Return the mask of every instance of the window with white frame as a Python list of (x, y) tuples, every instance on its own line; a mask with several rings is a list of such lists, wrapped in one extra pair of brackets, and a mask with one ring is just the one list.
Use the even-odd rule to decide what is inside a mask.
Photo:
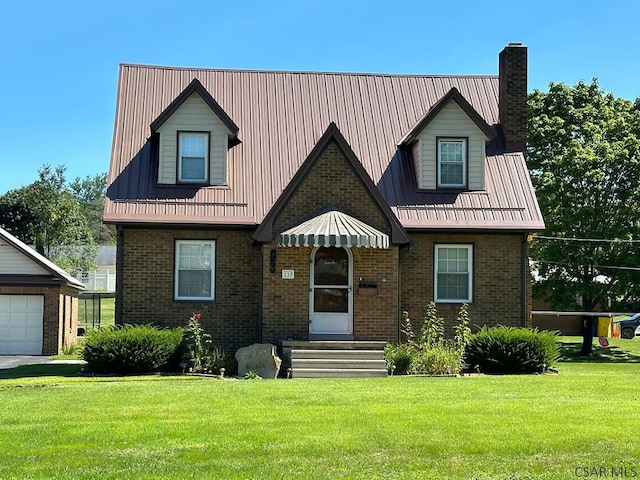
[(179, 300), (214, 300), (215, 265), (215, 241), (195, 240), (177, 240), (175, 248), (175, 286), (174, 299)]
[(472, 285), (473, 249), (472, 245), (456, 244), (437, 244), (435, 247), (435, 256), (434, 263), (435, 267), (434, 280), (434, 295), (436, 302), (447, 303), (468, 303), (472, 302)]
[(438, 140), (437, 154), (438, 156), (438, 187), (465, 187), (467, 182), (467, 143), (466, 139), (460, 138), (442, 138)]
[(180, 132), (178, 135), (178, 181), (188, 183), (205, 183), (208, 179), (208, 149), (209, 137), (207, 133)]

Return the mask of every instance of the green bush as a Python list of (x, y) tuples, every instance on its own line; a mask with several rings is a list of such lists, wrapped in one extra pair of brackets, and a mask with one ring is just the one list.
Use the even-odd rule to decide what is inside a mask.
[(413, 362), (415, 356), (413, 351), (407, 344), (387, 344), (385, 347), (385, 358), (388, 370), (396, 375), (405, 375), (409, 373), (411, 365)]
[(439, 375), (449, 375), (461, 373), (462, 369), (463, 352), (456, 348), (453, 344), (447, 343), (433, 346), (418, 353), (415, 357), (410, 368), (410, 373), (418, 374)]
[(407, 343), (389, 344), (385, 347), (385, 357), (388, 368), (398, 375), (409, 374), (423, 374), (436, 375), (457, 374), (461, 372), (464, 365), (463, 361), (464, 347), (469, 336), (468, 319), (468, 307), (463, 305), (458, 316), (459, 325), (454, 327), (456, 334), (455, 340), (444, 339), (444, 319), (438, 316), (435, 303), (431, 302), (428, 306), (419, 334), (415, 335), (408, 312), (403, 312), (401, 331)]
[(502, 326), (488, 328), (484, 327), (471, 337), (466, 347), (465, 356), (467, 364), (472, 368), (478, 368), (482, 373), (505, 374), (536, 373), (542, 372), (556, 362), (559, 354), (556, 334), (552, 332)]
[(148, 373), (177, 368), (177, 364), (182, 355), (181, 349), (183, 333), (183, 329), (161, 329), (148, 325), (124, 325), (94, 330), (86, 336), (84, 349), (82, 355), (90, 371), (97, 373), (129, 374), (136, 373)]

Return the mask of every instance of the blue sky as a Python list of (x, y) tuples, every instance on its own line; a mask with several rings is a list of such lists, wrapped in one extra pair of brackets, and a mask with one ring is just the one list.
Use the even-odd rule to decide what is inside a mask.
[(188, 2), (163, 0), (55, 1), (34, 0), (3, 3), (0, 48), (2, 111), (0, 115), (0, 194), (35, 181), (40, 165), (66, 165), (68, 180), (108, 171), (119, 63), (250, 69), (432, 74), (497, 74), (497, 54), (509, 42), (523, 42), (529, 49), (529, 89), (547, 90), (549, 82), (572, 84), (597, 77), (605, 91), (632, 100), (640, 96), (640, 26), (640, 3), (634, 0), (588, 1), (545, 0), (480, 2), (476, 0), (401, 0), (245, 1), (192, 0)]

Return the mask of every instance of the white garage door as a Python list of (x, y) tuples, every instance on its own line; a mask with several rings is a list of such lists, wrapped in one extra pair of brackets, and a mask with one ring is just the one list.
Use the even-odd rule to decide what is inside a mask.
[(0, 354), (35, 355), (42, 355), (43, 315), (44, 297), (40, 295), (0, 295)]

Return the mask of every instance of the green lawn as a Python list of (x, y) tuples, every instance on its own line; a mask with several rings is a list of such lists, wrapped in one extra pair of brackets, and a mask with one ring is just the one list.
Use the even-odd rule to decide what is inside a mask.
[(608, 468), (608, 477), (626, 467), (627, 476), (640, 476), (640, 443), (638, 439), (640, 384), (640, 339), (612, 341), (612, 349), (587, 361), (579, 361), (573, 354), (579, 338), (563, 338), (565, 361), (559, 364), (559, 375), (505, 376), (469, 376), (460, 378), (394, 377), (379, 379), (243, 381), (193, 377), (146, 376), (121, 378), (77, 376), (78, 365), (37, 365), (0, 372), (0, 427), (0, 478), (66, 479), (81, 478), (130, 479), (270, 478), (277, 479), (336, 478), (379, 479), (577, 479), (594, 469)]
[[(99, 305), (97, 299), (94, 301), (90, 299), (79, 299), (78, 306), (78, 319), (80, 327), (91, 328), (94, 326), (104, 326), (113, 325), (115, 321), (115, 298), (101, 298)], [(98, 313), (98, 306), (100, 311)], [(99, 318), (99, 324), (97, 323)]]

